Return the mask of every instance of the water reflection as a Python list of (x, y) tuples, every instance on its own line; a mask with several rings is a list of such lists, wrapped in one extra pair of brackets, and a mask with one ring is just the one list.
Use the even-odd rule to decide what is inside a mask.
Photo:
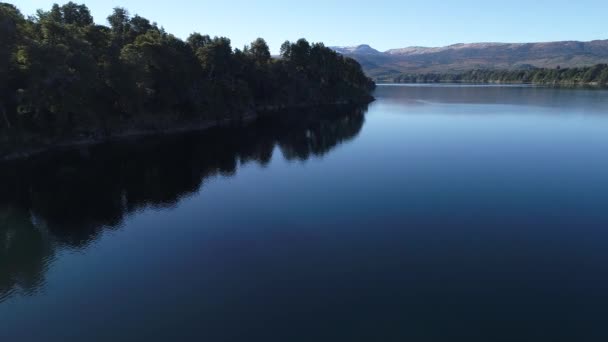
[[(602, 113), (608, 112), (608, 102), (604, 101), (608, 95), (608, 90), (603, 89), (565, 88), (555, 88), (535, 86), (518, 86), (500, 85), (488, 86), (440, 84), (429, 84), (427, 85), (394, 85), (378, 87), (375, 96), (383, 102), (399, 105), (422, 105), (426, 103), (465, 104), (493, 104), (544, 107), (550, 109), (559, 108), (563, 110), (569, 110)], [(555, 110), (550, 112), (555, 115)]]
[(146, 207), (172, 207), (185, 197), (200, 190), (206, 178), (219, 174), (230, 175), (237, 173), (239, 165), (250, 162), (267, 165), (278, 146), (285, 159), (304, 161), (314, 156), (322, 156), (341, 143), (356, 137), (363, 127), (366, 107), (333, 107), (311, 111), (300, 111), (264, 118), (247, 125), (214, 129), (203, 134), (193, 134), (117, 143), (62, 152), (11, 165), (4, 165), (0, 171), (0, 186), (3, 190), (0, 194), (0, 302), (14, 294), (32, 294), (42, 286), (45, 270), (58, 248), (84, 249), (106, 229), (118, 229), (127, 215)]
[(29, 295), (35, 293), (43, 283), (43, 279), (46, 267), (54, 255), (53, 247), (45, 232), (34, 225), (31, 219), (31, 215), (25, 209), (11, 206), (5, 206), (0, 209), (0, 302), (15, 292)]

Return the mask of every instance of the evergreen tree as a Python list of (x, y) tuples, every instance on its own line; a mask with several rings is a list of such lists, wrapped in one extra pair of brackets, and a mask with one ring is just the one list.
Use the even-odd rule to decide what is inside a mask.
[(374, 83), (366, 77), (358, 63), (336, 53), (322, 44), (312, 44), (302, 38), (295, 43), (285, 42), (281, 48), (281, 58), (273, 59), (265, 39), (259, 38), (241, 51), (232, 48), (230, 39), (193, 33), (185, 42), (139, 15), (131, 16), (126, 9), (117, 6), (107, 18), (110, 27), (95, 24), (89, 10), (85, 5), (69, 2), (64, 5), (53, 5), (49, 11), (38, 11), (36, 16), (26, 19), (13, 4), (0, 3), (0, 89), (0, 132), (2, 136), (69, 137), (76, 135), (110, 135), (131, 128), (152, 128), (161, 129), (178, 121), (234, 118), (256, 108), (279, 107), (369, 100)]

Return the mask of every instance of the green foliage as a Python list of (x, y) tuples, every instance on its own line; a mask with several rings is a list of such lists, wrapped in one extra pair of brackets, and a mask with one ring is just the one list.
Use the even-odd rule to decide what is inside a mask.
[(269, 63), (271, 59), (271, 54), (268, 46), (266, 42), (263, 38), (259, 38), (252, 42), (247, 52), (251, 57), (259, 66), (264, 65)]
[(26, 37), (26, 22), (23, 16), (16, 7), (10, 4), (0, 3), (0, 46), (2, 46), (0, 52), (0, 126), (11, 128), (13, 127), (15, 119), (18, 92), (14, 90), (21, 88), (21, 73), (17, 62), (23, 58), (23, 54), (21, 50), (21, 45)]
[(358, 63), (335, 53), (321, 44), (312, 44), (304, 39), (283, 43), (280, 59), (272, 59), (267, 43), (260, 37), (242, 50), (233, 50), (229, 39), (194, 33), (184, 42), (139, 15), (131, 16), (126, 9), (118, 7), (107, 18), (110, 27), (96, 25), (87, 6), (70, 2), (64, 5), (53, 5), (49, 11), (38, 11), (37, 15), (26, 19), (14, 5), (0, 3), (0, 84), (0, 130), (5, 137), (15, 133), (51, 137), (71, 137), (75, 135), (106, 135), (122, 129), (145, 128), (149, 125), (170, 124), (178, 121), (234, 118), (254, 109), (367, 100), (374, 85), (363, 73)]
[(80, 5), (70, 2), (60, 7), (56, 3), (49, 14), (55, 22), (60, 23), (64, 25), (73, 25), (81, 27), (88, 26), (93, 24), (93, 19), (88, 8), (84, 5)]
[(352, 59), (341, 55), (319, 43), (310, 44), (303, 38), (294, 43), (285, 42), (281, 48), (282, 54), (282, 64), (284, 68), (281, 75), (283, 79), (278, 82), (284, 85), (292, 102), (302, 102), (309, 98), (321, 99), (321, 102), (331, 102), (342, 97), (351, 98), (358, 98), (368, 96), (370, 91), (375, 85), (363, 72), (359, 63)]
[(599, 64), (591, 67), (573, 68), (566, 68), (546, 69), (544, 68), (520, 70), (473, 70), (461, 73), (436, 74), (432, 73), (428, 74), (407, 74), (401, 75), (390, 80), (396, 83), (434, 83), (441, 82), (484, 83), (525, 83), (559, 85), (587, 85), (608, 86), (608, 64)]

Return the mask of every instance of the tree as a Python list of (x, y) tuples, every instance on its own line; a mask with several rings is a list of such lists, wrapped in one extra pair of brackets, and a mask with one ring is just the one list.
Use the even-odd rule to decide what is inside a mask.
[(136, 128), (166, 127), (173, 122), (192, 118), (221, 120), (238, 117), (258, 107), (329, 103), (368, 98), (373, 84), (363, 73), (358, 62), (343, 57), (321, 44), (311, 44), (303, 38), (294, 43), (285, 42), (281, 48), (282, 59), (273, 59), (266, 41), (260, 37), (242, 50), (233, 50), (230, 39), (193, 33), (184, 41), (168, 33), (161, 27), (138, 15), (131, 17), (126, 9), (117, 6), (107, 18), (110, 27), (95, 24), (88, 7), (70, 2), (62, 6), (53, 5), (49, 11), (40, 10), (35, 17), (26, 18), (12, 5), (0, 3), (0, 83), (0, 132), (8, 130), (22, 136), (44, 136), (45, 140), (57, 137), (71, 137), (77, 135), (109, 135), (122, 130)]
[(125, 35), (129, 28), (129, 22), (130, 20), (129, 13), (126, 9), (119, 7), (115, 7), (112, 14), (107, 17), (107, 19), (114, 34), (118, 39), (118, 37), (122, 38)]
[(230, 74), (231, 69), (232, 51), (230, 39), (223, 37), (215, 37), (199, 51), (200, 53), (199, 57), (203, 67), (209, 74), (211, 79), (212, 78), (227, 76)]
[(89, 9), (84, 5), (79, 5), (72, 2), (70, 2), (60, 7), (61, 14), (63, 23), (69, 25), (75, 25), (80, 27), (92, 25), (93, 23), (93, 18), (90, 13)]
[(187, 42), (195, 52), (199, 50), (197, 49), (203, 48), (212, 41), (211, 38), (207, 35), (202, 35), (199, 33), (193, 33), (188, 37)]
[(254, 42), (252, 42), (247, 53), (252, 56), (255, 61), (258, 65), (262, 65), (266, 64), (270, 61), (271, 57), (270, 51), (268, 46), (265, 40), (261, 38), (257, 38)]
[(286, 41), (281, 45), (280, 50), (280, 54), (283, 59), (287, 60), (290, 58), (291, 54), (291, 42), (287, 41)]
[(3, 46), (0, 50), (0, 113), (4, 125), (8, 128), (12, 127), (14, 119), (10, 118), (16, 111), (17, 99), (16, 99), (20, 78), (17, 62), (17, 48), (24, 35), (25, 27), (25, 19), (18, 9), (13, 5), (4, 3), (0, 3), (0, 46)]
[(310, 54), (311, 48), (310, 44), (307, 40), (302, 38), (298, 40), (295, 44), (292, 44), (290, 51), (290, 61), (298, 67), (304, 67), (307, 63), (308, 58)]

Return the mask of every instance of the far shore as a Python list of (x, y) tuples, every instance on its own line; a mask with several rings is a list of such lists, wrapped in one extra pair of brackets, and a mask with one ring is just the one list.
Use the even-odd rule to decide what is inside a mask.
[(538, 86), (551, 87), (574, 88), (606, 89), (608, 89), (608, 85), (602, 85), (597, 82), (579, 83), (566, 82), (554, 83), (519, 82), (499, 81), (472, 82), (462, 81), (449, 81), (427, 82), (393, 82), (385, 80), (376, 80), (377, 85), (397, 85), (401, 84), (408, 85), (421, 85), (444, 84), (467, 85), (517, 85)]

